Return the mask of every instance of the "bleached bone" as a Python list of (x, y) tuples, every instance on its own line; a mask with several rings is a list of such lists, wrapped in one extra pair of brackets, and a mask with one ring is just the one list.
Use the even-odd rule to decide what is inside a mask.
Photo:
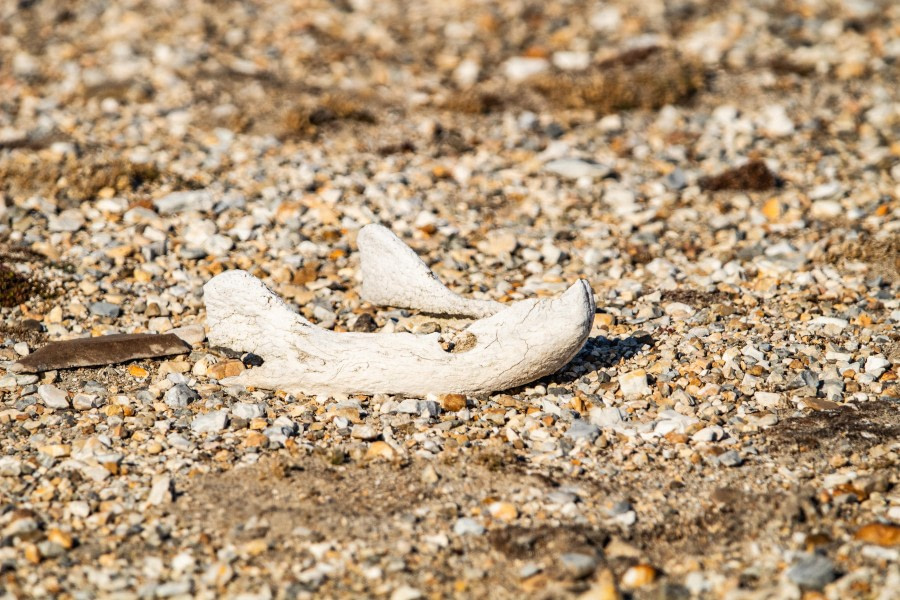
[(387, 393), (419, 396), (429, 393), (472, 393), (496, 391), (522, 385), (558, 370), (572, 359), (583, 346), (590, 331), (595, 310), (592, 292), (587, 282), (581, 279), (559, 296), (549, 299), (529, 299), (512, 304), (489, 317), (473, 322), (464, 330), (469, 336), (466, 350), (447, 353), (439, 343), (440, 334), (330, 332), (313, 324), (294, 311), (259, 280), (244, 271), (228, 271), (211, 279), (204, 287), (209, 343), (256, 354), (266, 359), (262, 366), (221, 381), (226, 384), (240, 384), (295, 393)]
[(489, 300), (466, 299), (448, 289), (416, 254), (402, 241), (387, 228), (376, 224), (368, 224), (359, 231), (357, 239), (360, 255), (362, 282), (360, 294), (363, 299), (375, 305), (411, 309), (429, 313), (479, 318), (492, 315), (504, 308), (503, 304)]

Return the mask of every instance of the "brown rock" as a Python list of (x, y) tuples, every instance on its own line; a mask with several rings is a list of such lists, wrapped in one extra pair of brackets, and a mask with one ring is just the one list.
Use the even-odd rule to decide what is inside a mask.
[(446, 411), (455, 412), (464, 409), (466, 406), (466, 396), (462, 394), (447, 394), (441, 397), (441, 404), (442, 410)]
[(244, 369), (243, 363), (239, 360), (226, 360), (207, 367), (207, 376), (218, 380), (239, 375)]
[(815, 410), (837, 410), (841, 408), (841, 405), (832, 401), (816, 398), (808, 398), (803, 400), (806, 406)]
[(639, 564), (629, 568), (623, 575), (621, 582), (623, 587), (633, 589), (641, 587), (650, 584), (656, 579), (657, 573), (656, 569), (652, 566), (647, 564)]
[(192, 347), (173, 334), (116, 334), (90, 338), (86, 338), (50, 343), (32, 353), (11, 367), (15, 372), (34, 373), (52, 370), (114, 364), (142, 358), (153, 358), (188, 353)]
[(856, 539), (864, 542), (884, 546), (895, 546), (900, 545), (900, 526), (892, 524), (878, 523), (871, 523), (860, 528), (855, 535)]

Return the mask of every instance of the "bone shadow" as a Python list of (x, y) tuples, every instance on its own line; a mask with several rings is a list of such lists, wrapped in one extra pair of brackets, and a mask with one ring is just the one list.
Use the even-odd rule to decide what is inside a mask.
[(536, 382), (546, 386), (555, 385), (565, 385), (575, 382), (585, 375), (595, 371), (612, 367), (623, 360), (627, 360), (644, 351), (650, 350), (656, 345), (656, 341), (650, 334), (642, 333), (638, 335), (625, 336), (620, 338), (601, 336), (590, 337), (581, 350), (567, 365), (555, 373), (544, 377)]

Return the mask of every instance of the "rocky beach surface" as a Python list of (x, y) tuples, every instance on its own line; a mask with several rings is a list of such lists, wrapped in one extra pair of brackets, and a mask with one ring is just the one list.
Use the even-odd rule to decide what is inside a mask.
[[(890, 0), (600, 2), (553, 1), (376, 2), (365, 0), (283, 2), (19, 0), (0, 4), (0, 598), (491, 598), (892, 600), (900, 587), (900, 7)], [(392, 229), (455, 293), (503, 303), (555, 295), (582, 277), (594, 288), (597, 311), (588, 344), (564, 370), (521, 388), (481, 396), (303, 396), (218, 383), (260, 365), (260, 356), (207, 344), (202, 285), (229, 268), (249, 270), (318, 326), (333, 330), (425, 333), (459, 330), (465, 322), (365, 303), (359, 296), (358, 230), (373, 221)], [(129, 336), (74, 363), (58, 342), (107, 334), (172, 334), (161, 348)]]

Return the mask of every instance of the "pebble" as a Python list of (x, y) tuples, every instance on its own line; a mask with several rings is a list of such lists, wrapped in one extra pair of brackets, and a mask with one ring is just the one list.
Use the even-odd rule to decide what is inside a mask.
[(602, 178), (609, 174), (609, 168), (603, 165), (579, 159), (569, 158), (561, 158), (550, 161), (544, 165), (544, 170), (550, 173), (571, 179), (578, 179), (583, 177), (592, 178)]
[(351, 437), (366, 441), (376, 440), (379, 434), (373, 426), (365, 424), (361, 424), (359, 425), (354, 425), (351, 430)]
[(470, 535), (481, 536), (485, 531), (485, 527), (472, 518), (460, 518), (455, 523), (453, 527), (454, 534), (462, 536), (465, 535)]
[(691, 439), (698, 442), (712, 442), (724, 439), (725, 435), (725, 431), (722, 427), (715, 425), (702, 428), (691, 436)]
[(574, 579), (583, 579), (593, 574), (597, 566), (597, 560), (595, 556), (579, 553), (562, 553), (559, 558), (559, 563), (563, 574), (567, 577)]
[(38, 387), (37, 393), (43, 404), (49, 408), (58, 409), (64, 409), (69, 408), (68, 396), (66, 392), (54, 386), (45, 384)]
[(239, 402), (232, 405), (231, 410), (232, 415), (239, 418), (250, 420), (265, 417), (267, 410), (267, 406), (263, 403), (247, 403)]
[(512, 82), (518, 82), (540, 73), (548, 69), (550, 65), (547, 60), (540, 58), (534, 58), (517, 56), (509, 59), (504, 63), (503, 68), (505, 74)]
[(737, 467), (743, 465), (743, 459), (737, 451), (733, 450), (730, 450), (723, 453), (717, 457), (718, 464), (728, 467)]
[(568, 429), (565, 436), (575, 441), (581, 440), (583, 439), (592, 442), (599, 436), (599, 427), (591, 422), (580, 419), (576, 419)]
[(228, 421), (228, 411), (224, 410), (219, 410), (195, 416), (191, 423), (191, 430), (197, 433), (213, 433), (218, 432), (226, 428)]
[(88, 307), (91, 314), (99, 317), (118, 318), (121, 313), (121, 307), (115, 304), (104, 301), (91, 303)]
[(657, 577), (657, 571), (652, 565), (646, 564), (639, 564), (628, 568), (622, 576), (621, 581), (621, 585), (628, 589), (637, 589), (648, 585), (654, 582)]
[(379, 458), (387, 460), (392, 460), (396, 455), (396, 451), (387, 443), (383, 441), (374, 441), (369, 446), (366, 452), (366, 459), (374, 459)]
[(647, 373), (643, 370), (638, 370), (620, 375), (618, 379), (619, 385), (622, 392), (626, 399), (632, 399), (647, 396), (651, 394), (651, 390), (647, 380)]
[(875, 355), (867, 357), (865, 364), (865, 372), (874, 377), (880, 377), (891, 365), (890, 361), (879, 355)]
[(858, 540), (868, 543), (886, 547), (895, 546), (900, 546), (900, 525), (885, 523), (870, 523), (857, 530), (854, 537)]
[(172, 501), (172, 480), (170, 476), (166, 475), (162, 475), (154, 478), (151, 487), (147, 500), (150, 505), (158, 505)]
[(817, 554), (801, 554), (794, 561), (787, 572), (787, 577), (793, 582), (803, 587), (818, 590), (830, 583), (836, 578), (833, 562), (827, 557)]
[(185, 408), (191, 403), (196, 401), (200, 398), (199, 394), (184, 383), (179, 383), (170, 388), (165, 394), (165, 404), (172, 408)]

